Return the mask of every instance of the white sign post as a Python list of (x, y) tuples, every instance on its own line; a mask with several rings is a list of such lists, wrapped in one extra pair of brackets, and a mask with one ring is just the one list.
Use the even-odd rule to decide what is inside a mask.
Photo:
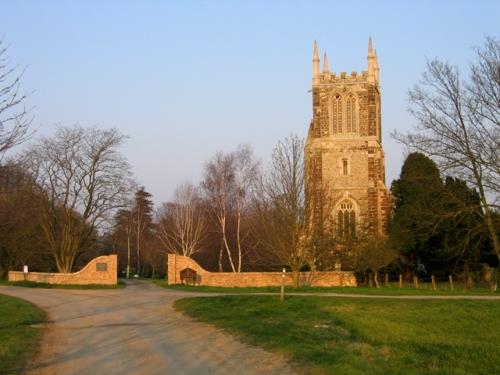
[(283, 301), (284, 301), (285, 297), (285, 286), (286, 270), (287, 269), (283, 268), (282, 279), (281, 287), (280, 300)]

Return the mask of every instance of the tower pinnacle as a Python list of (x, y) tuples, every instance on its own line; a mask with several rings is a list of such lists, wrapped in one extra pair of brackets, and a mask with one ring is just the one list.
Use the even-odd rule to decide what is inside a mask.
[(317, 42), (315, 40), (314, 44), (313, 61), (313, 85), (315, 85), (319, 84), (319, 73), (320, 75), (319, 64), (320, 62), (318, 48)]
[(324, 53), (323, 68), (323, 74), (328, 73), (329, 73), (329, 67), (328, 58), (326, 53)]
[(319, 62), (319, 58), (318, 45), (316, 39), (314, 42), (313, 60), (314, 61), (318, 60)]
[(376, 68), (377, 64), (376, 60), (376, 56), (374, 52), (373, 46), (372, 39), (373, 38), (369, 37), (368, 48), (368, 54), (367, 58), (368, 62), (368, 81), (372, 83), (376, 83), (376, 75), (377, 77)]
[(369, 37), (368, 50), (368, 56), (373, 55), (374, 53), (373, 45), (371, 36)]

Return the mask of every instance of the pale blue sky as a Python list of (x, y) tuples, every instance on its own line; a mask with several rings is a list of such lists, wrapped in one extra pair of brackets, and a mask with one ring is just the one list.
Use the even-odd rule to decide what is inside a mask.
[(381, 68), (383, 139), (386, 156), (387, 185), (398, 176), (404, 152), (388, 135), (394, 129), (408, 130), (414, 122), (407, 112), (407, 91), (419, 78), (425, 64), (425, 57), (440, 57), (465, 68), (473, 55), (471, 48), (482, 44), (486, 35), (500, 36), (500, 1), (190, 1), (0, 1), (0, 32), (11, 46), (9, 54), (13, 62), (29, 66), (22, 83), (25, 90), (35, 90), (28, 103), (34, 107), (35, 122), (42, 134), (51, 134), (55, 124), (95, 125), (120, 128), (130, 139), (123, 149), (133, 167), (136, 178), (153, 194), (156, 204), (168, 200), (176, 186), (185, 181), (199, 182), (204, 162), (218, 150), (231, 151), (240, 143), (250, 143), (259, 158), (266, 164), (275, 142), (294, 132), (305, 137), (311, 116), (310, 88), (312, 71), (312, 43), (318, 39), (321, 54), (328, 52), (331, 71), (366, 70), (367, 37), (373, 37)]

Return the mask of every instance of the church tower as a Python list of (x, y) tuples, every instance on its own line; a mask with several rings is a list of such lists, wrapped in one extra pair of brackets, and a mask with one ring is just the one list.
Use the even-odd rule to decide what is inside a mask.
[[(378, 58), (370, 37), (368, 48), (368, 65), (366, 71), (358, 72), (354, 71), (349, 75), (344, 72), (337, 74), (329, 71), (328, 59), (325, 53), (323, 60), (323, 67), (321, 73), (318, 46), (314, 42), (312, 93), (313, 115), (308, 134), (305, 148), (306, 192), (314, 216), (318, 219), (325, 207), (325, 201), (318, 198), (320, 191), (328, 197), (329, 216), (340, 236), (349, 236), (361, 232), (384, 235), (387, 231), (390, 206), (390, 196), (385, 183), (385, 168), (381, 137), (381, 107)], [(317, 219), (312, 222), (319, 223)]]

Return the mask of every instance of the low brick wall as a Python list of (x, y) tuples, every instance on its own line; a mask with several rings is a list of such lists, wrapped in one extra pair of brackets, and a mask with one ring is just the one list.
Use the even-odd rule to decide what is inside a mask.
[[(173, 254), (168, 254), (168, 284), (181, 284), (180, 272), (184, 269), (189, 268), (195, 270), (197, 274), (196, 285), (228, 287), (247, 287), (280, 286), (282, 282), (282, 272), (243, 272), (239, 273), (227, 272), (210, 272), (202, 268), (197, 262), (190, 258)], [(301, 272), (300, 277), (300, 285), (320, 286), (324, 287), (339, 286), (346, 286), (353, 287), (357, 286), (356, 278), (353, 272), (343, 271), (330, 271), (328, 272)], [(288, 272), (285, 279), (285, 285), (292, 285), (292, 275)]]
[(117, 285), (117, 255), (110, 255), (108, 256), (100, 256), (90, 261), (84, 268), (77, 272), (73, 273), (51, 273), (29, 272), (25, 274), (19, 271), (9, 271), (8, 278), (9, 281), (29, 281), (52, 284), (70, 284), (83, 285), (94, 284)]

